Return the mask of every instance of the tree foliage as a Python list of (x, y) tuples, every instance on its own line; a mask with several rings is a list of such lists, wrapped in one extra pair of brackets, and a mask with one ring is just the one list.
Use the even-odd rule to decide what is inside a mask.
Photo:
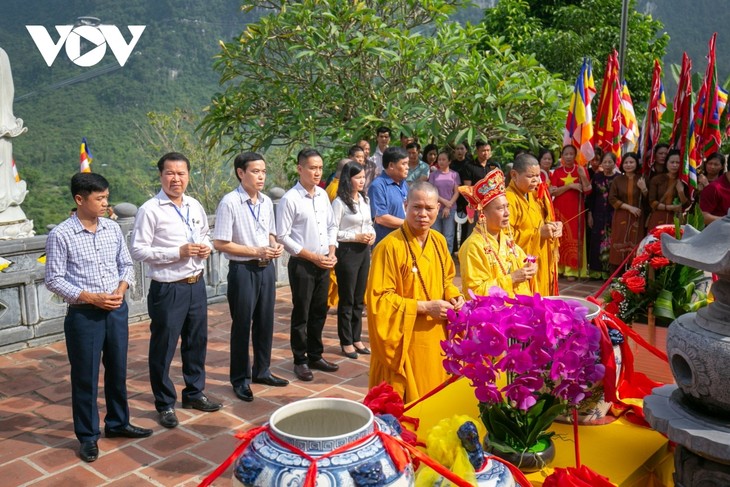
[[(559, 73), (568, 81), (574, 81), (579, 71), (583, 56), (593, 59), (594, 74), (597, 84), (601, 82), (606, 60), (611, 50), (619, 48), (622, 0), (500, 0), (495, 8), (485, 10), (484, 24), (489, 32), (506, 37), (505, 41), (521, 52), (534, 54), (538, 61), (552, 73)], [(652, 68), (654, 59), (662, 60), (670, 37), (663, 31), (663, 24), (650, 16), (636, 12), (636, 0), (630, 0), (624, 75), (636, 106), (638, 111), (649, 97)]]
[(189, 110), (177, 109), (170, 113), (151, 112), (147, 114), (148, 125), (140, 128), (139, 132), (150, 160), (146, 177), (133, 179), (134, 183), (151, 198), (159, 189), (159, 174), (155, 160), (167, 152), (181, 152), (191, 161), (190, 182), (186, 192), (200, 202), (208, 213), (214, 213), (221, 198), (235, 187), (237, 183), (233, 175), (232, 162), (215, 149), (208, 149), (195, 134), (195, 128), (199, 121), (198, 116)]
[(498, 39), (489, 37), (483, 26), (462, 25), (448, 21), (448, 16), (463, 2), (439, 0), (424, 2), (409, 0), (358, 0), (347, 2), (332, 0), (308, 0), (301, 2), (259, 2), (273, 11), (249, 26), (231, 42), (223, 43), (215, 65), (225, 89), (214, 96), (201, 126), (203, 136), (213, 144), (220, 144), (229, 152), (282, 145), (291, 152), (305, 144), (323, 148), (348, 146), (361, 137), (372, 138), (376, 127), (382, 124), (440, 143), (465, 139), (471, 141), (480, 136), (489, 138), (493, 143), (522, 146), (553, 143), (564, 120), (569, 86), (543, 69), (533, 56), (517, 53)]

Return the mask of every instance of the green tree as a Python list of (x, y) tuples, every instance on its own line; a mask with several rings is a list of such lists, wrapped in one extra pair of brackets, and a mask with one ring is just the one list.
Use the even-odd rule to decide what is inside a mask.
[[(619, 48), (622, 0), (500, 0), (495, 8), (486, 10), (483, 23), (489, 33), (505, 37), (505, 41), (521, 52), (534, 54), (538, 61), (552, 73), (560, 73), (567, 81), (575, 82), (584, 56), (593, 59), (594, 76), (599, 86), (601, 82), (606, 60), (611, 50)], [(654, 58), (662, 60), (670, 37), (663, 31), (663, 24), (649, 16), (636, 11), (636, 0), (630, 0), (624, 75), (630, 90), (637, 111), (643, 111), (650, 92), (651, 76)]]
[(195, 128), (199, 121), (192, 112), (178, 108), (171, 113), (150, 112), (147, 116), (149, 125), (138, 128), (150, 162), (146, 176), (133, 178), (132, 182), (151, 197), (159, 190), (159, 173), (157, 169), (156, 162), (161, 155), (173, 151), (183, 153), (191, 162), (191, 173), (187, 193), (198, 200), (209, 214), (214, 213), (221, 198), (238, 184), (233, 174), (231, 161), (217, 149), (208, 149), (195, 134)]
[[(372, 137), (377, 126), (383, 124), (441, 143), (487, 136), (497, 147), (553, 144), (565, 117), (569, 86), (540, 66), (533, 56), (517, 53), (504, 43), (488, 36), (483, 26), (461, 25), (448, 19), (462, 1), (371, 0), (367, 1), (308, 0), (301, 2), (253, 2), (270, 7), (271, 13), (249, 26), (231, 42), (223, 43), (215, 65), (225, 90), (215, 95), (201, 126), (203, 136), (212, 144), (221, 144), (226, 152), (282, 146), (290, 153), (305, 144), (324, 149), (349, 145), (361, 137)], [(482, 48), (477, 42), (486, 39)]]

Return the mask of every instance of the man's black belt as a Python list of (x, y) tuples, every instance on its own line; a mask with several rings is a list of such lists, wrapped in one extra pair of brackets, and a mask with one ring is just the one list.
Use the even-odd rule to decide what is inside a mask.
[(244, 265), (256, 267), (267, 267), (272, 261), (268, 259), (254, 259), (252, 260), (240, 261), (234, 260), (230, 260), (228, 265)]

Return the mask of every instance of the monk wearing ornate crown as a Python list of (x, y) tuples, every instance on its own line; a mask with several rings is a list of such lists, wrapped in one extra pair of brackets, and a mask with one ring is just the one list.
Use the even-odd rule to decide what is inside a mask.
[(539, 293), (543, 296), (558, 295), (557, 273), (559, 240), (562, 234), (562, 222), (556, 220), (548, 188), (545, 183), (541, 183), (539, 162), (532, 154), (524, 153), (516, 156), (511, 172), (511, 179), (505, 195), (509, 203), (511, 229), (515, 243), (527, 253), (537, 257), (538, 270), (531, 287), (532, 291)]
[(462, 186), (458, 189), (478, 216), (477, 223), (473, 232), (462, 245), (459, 252), (462, 286), (466, 296), (471, 289), (476, 295), (486, 295), (491, 287), (498, 286), (508, 292), (511, 297), (516, 294), (531, 295), (530, 281), (536, 274), (538, 267), (532, 256), (528, 257), (505, 230), (509, 230), (510, 214), (509, 206), (505, 193), (504, 175), (499, 169), (495, 169), (473, 186)]
[(431, 228), (439, 213), (438, 190), (428, 182), (418, 182), (410, 186), (406, 201), (404, 224), (385, 237), (373, 250), (366, 294), (369, 337), (372, 351), (370, 366), (369, 384), (371, 388), (385, 381), (408, 402), (415, 400), (447, 380), (440, 342), (446, 339), (446, 311), (460, 309), (465, 300), (453, 282), (456, 269), (444, 237)]

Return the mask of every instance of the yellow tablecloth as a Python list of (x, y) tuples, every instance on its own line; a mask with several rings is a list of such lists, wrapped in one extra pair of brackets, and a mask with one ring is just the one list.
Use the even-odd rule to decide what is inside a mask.
[[(672, 480), (673, 462), (667, 439), (656, 431), (631, 424), (621, 417), (612, 423), (599, 426), (579, 426), (581, 462), (620, 487), (670, 487), (674, 485)], [(414, 407), (405, 414), (421, 419), (418, 431), (419, 440), (423, 441), (431, 428), (441, 419), (458, 414), (467, 414), (478, 420), (478, 405), (468, 381), (462, 378)], [(551, 467), (575, 466), (573, 429), (571, 425), (554, 423), (556, 455)], [(548, 468), (543, 471), (528, 475), (528, 479), (536, 486), (541, 486), (545, 477), (552, 472), (552, 468)]]

